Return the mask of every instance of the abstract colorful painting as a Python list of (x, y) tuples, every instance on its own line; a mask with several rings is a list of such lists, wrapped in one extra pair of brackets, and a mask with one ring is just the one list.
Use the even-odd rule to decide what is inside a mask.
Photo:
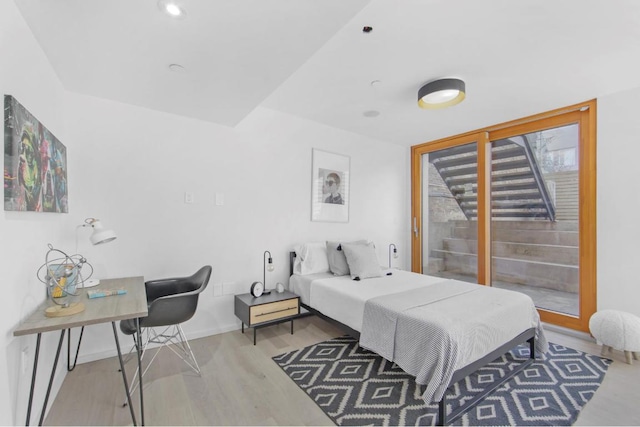
[(27, 211), (68, 213), (67, 164), (66, 147), (22, 105), (10, 95), (4, 95), (4, 211)]

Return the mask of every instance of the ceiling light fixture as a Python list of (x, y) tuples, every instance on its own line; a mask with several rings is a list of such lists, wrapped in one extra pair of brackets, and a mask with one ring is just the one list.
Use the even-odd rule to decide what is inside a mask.
[(465, 82), (459, 79), (451, 78), (446, 78), (433, 81), (426, 84), (419, 89), (418, 94), (418, 104), (420, 108), (429, 109), (440, 109), (455, 105), (463, 101), (466, 95), (465, 88)]

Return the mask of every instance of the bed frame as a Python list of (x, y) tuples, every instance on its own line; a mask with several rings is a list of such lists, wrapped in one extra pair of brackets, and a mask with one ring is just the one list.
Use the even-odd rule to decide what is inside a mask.
[[(517, 368), (507, 374), (497, 382), (485, 389), (465, 404), (454, 410), (448, 416), (446, 413), (446, 391), (442, 398), (438, 403), (438, 413), (436, 425), (441, 426), (447, 425), (452, 423), (474, 407), (495, 390), (532, 364), (535, 360), (535, 328), (531, 328), (526, 330), (505, 344), (472, 363), (455, 371), (447, 388), (447, 391), (456, 383), (484, 366), (500, 357), (516, 346), (528, 342), (530, 351), (530, 357), (525, 361), (520, 363)], [(359, 340), (360, 333), (336, 320), (331, 318), (301, 302), (302, 307), (326, 321), (339, 327), (349, 335)], [(290, 252), (290, 276), (293, 275), (293, 267), (296, 256), (295, 252)]]

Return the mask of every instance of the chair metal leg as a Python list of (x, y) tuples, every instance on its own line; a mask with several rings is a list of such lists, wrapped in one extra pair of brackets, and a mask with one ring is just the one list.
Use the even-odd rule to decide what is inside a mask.
[[(179, 325), (171, 325), (162, 330), (162, 332), (157, 333), (154, 328), (146, 328), (147, 337), (142, 347), (142, 359), (147, 353), (149, 344), (160, 344), (147, 363), (141, 375), (144, 377), (155, 359), (160, 353), (163, 347), (168, 348), (189, 366), (189, 367), (201, 377), (201, 371), (199, 366), (184, 332)], [(133, 393), (139, 385), (139, 381), (135, 381), (135, 376), (139, 374), (139, 368), (137, 368), (134, 374), (134, 379), (129, 388), (129, 393)], [(128, 405), (126, 401), (122, 405), (124, 406)]]
[(195, 370), (198, 375), (201, 376), (201, 372), (199, 366), (190, 346), (189, 342), (186, 337), (180, 325), (176, 325), (182, 341), (183, 347), (186, 346), (186, 352), (185, 353), (193, 363), (195, 367), (186, 359), (181, 357), (191, 368)]

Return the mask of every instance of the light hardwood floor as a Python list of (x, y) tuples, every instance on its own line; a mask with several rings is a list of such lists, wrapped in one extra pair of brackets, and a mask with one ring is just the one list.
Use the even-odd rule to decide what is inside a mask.
[[(145, 377), (145, 420), (147, 425), (334, 425), (331, 421), (297, 385), (271, 360), (273, 356), (342, 335), (340, 330), (315, 316), (295, 321), (295, 335), (290, 335), (289, 323), (259, 329), (257, 346), (252, 345), (252, 330), (245, 331), (244, 337), (239, 330), (191, 341), (191, 345), (202, 370), (202, 378), (198, 376), (170, 351), (164, 350)], [(66, 378), (45, 421), (45, 425), (131, 425), (131, 420), (128, 408), (121, 406), (125, 395), (116, 357), (77, 366)], [(615, 351), (610, 357), (614, 359), (599, 390), (581, 413), (575, 425), (640, 425), (640, 362), (636, 361), (634, 365), (626, 365), (623, 353)], [(600, 348), (593, 342), (555, 332), (547, 331), (549, 341), (594, 354), (599, 354)], [(130, 377), (135, 369), (135, 361), (129, 361), (127, 368)]]

